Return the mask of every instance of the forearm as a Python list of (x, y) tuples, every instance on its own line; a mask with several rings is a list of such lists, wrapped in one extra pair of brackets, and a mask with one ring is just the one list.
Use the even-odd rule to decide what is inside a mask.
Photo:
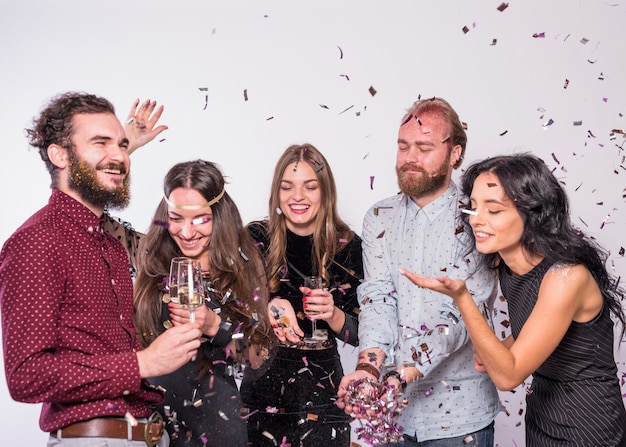
[(341, 327), (340, 331), (335, 331), (336, 337), (346, 343), (356, 347), (359, 344), (358, 333), (358, 318), (355, 316), (348, 313), (344, 313), (345, 317), (343, 326)]
[[(505, 344), (497, 338), (490, 327), (468, 292), (456, 301), (473, 345), (473, 349), (477, 353), (488, 373), (498, 388), (504, 390), (515, 388), (519, 383), (511, 374), (515, 365), (514, 359), (510, 351)], [(510, 340), (506, 341), (511, 345)]]
[(360, 351), (355, 368), (355, 371), (363, 370), (369, 373), (379, 379), (386, 357), (385, 353), (380, 348), (371, 348)]
[(344, 326), (346, 319), (346, 314), (342, 310), (335, 306), (333, 310), (333, 314), (331, 318), (326, 321), (331, 329), (335, 334), (339, 334)]
[(113, 396), (120, 396), (124, 393), (132, 394), (140, 390), (141, 383), (135, 352), (99, 356), (93, 355), (79, 354), (64, 357), (52, 354), (42, 354), (34, 360), (27, 361), (7, 375), (7, 381), (11, 397), (17, 401), (33, 403), (42, 402), (70, 403), (91, 400), (107, 399)]

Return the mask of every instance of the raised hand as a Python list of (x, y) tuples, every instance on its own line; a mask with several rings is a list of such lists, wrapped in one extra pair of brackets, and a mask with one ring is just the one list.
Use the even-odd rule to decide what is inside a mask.
[(155, 137), (168, 128), (166, 125), (160, 125), (155, 127), (163, 112), (165, 106), (161, 105), (156, 109), (157, 101), (145, 100), (138, 109), (140, 100), (136, 99), (130, 109), (124, 128), (129, 142), (128, 153), (130, 154), (139, 148), (152, 141)]

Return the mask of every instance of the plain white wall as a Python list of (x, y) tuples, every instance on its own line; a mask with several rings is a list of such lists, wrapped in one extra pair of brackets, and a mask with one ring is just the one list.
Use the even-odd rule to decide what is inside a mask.
[[(626, 37), (626, 6), (616, 1), (578, 0), (514, 0), (501, 12), (499, 2), (460, 0), (436, 1), (414, 0), (279, 1), (247, 0), (223, 1), (168, 1), (0, 0), (0, 188), (3, 192), (0, 243), (48, 199), (49, 177), (36, 151), (29, 150), (23, 130), (49, 97), (66, 90), (88, 91), (111, 99), (123, 121), (134, 98), (155, 99), (167, 107), (161, 121), (171, 128), (156, 141), (133, 155), (132, 205), (119, 215), (145, 231), (160, 196), (162, 176), (176, 162), (198, 158), (217, 161), (232, 181), (228, 188), (246, 221), (265, 216), (270, 179), (276, 158), (289, 144), (311, 142), (326, 154), (336, 176), (342, 217), (359, 233), (363, 214), (374, 201), (397, 192), (394, 168), (397, 127), (404, 111), (416, 98), (437, 95), (448, 99), (468, 125), (469, 142), (466, 163), (495, 154), (531, 150), (545, 158), (570, 194), (573, 221), (597, 238), (611, 253), (610, 264), (616, 275), (626, 278), (623, 254), (624, 200), (623, 134), (611, 131), (626, 128), (626, 72), (622, 50)], [(3, 445), (43, 445), (47, 436), (36, 426), (40, 406), (12, 402), (4, 380), (0, 386)], [(501, 446), (523, 446), (524, 385), (515, 391), (501, 394), (504, 411), (497, 418), (496, 439)], [(617, 350), (620, 378), (625, 372), (626, 349)], [(354, 366), (355, 350), (347, 349), (344, 358), (348, 371)], [(497, 326), (505, 329), (506, 307), (501, 303)]]

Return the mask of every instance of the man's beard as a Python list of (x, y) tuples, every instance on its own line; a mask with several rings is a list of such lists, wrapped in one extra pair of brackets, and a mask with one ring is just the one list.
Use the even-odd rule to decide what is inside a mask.
[[(396, 167), (398, 182), (401, 192), (407, 196), (417, 198), (430, 194), (442, 188), (447, 183), (447, 173), (449, 168), (450, 158), (450, 152), (435, 174), (429, 174), (424, 168), (415, 166), (410, 164), (406, 164), (400, 167)], [(420, 174), (406, 174), (407, 170), (418, 172)]]
[[(88, 164), (76, 157), (75, 153), (70, 153), (69, 187), (80, 194), (82, 199), (91, 204), (104, 208), (124, 209), (128, 204), (130, 199), (129, 183), (130, 185), (130, 174), (126, 175), (121, 185), (118, 186), (113, 189), (107, 189), (98, 182), (97, 175), (97, 170), (89, 166)], [(108, 168), (115, 169), (119, 169), (121, 173), (126, 173), (126, 167), (122, 164), (110, 164), (100, 168), (103, 169)]]

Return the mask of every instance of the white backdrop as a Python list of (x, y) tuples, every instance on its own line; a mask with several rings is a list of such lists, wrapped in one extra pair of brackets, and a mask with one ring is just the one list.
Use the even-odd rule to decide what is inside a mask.
[[(394, 169), (397, 129), (404, 110), (419, 96), (441, 96), (449, 100), (469, 127), (466, 163), (495, 154), (531, 150), (543, 157), (570, 193), (573, 221), (598, 239), (611, 251), (610, 263), (616, 275), (626, 278), (623, 245), (625, 177), (622, 129), (626, 129), (626, 69), (623, 55), (626, 38), (626, 6), (619, 0), (517, 0), (502, 8), (499, 0), (298, 1), (240, 0), (223, 1), (107, 0), (0, 0), (0, 183), (4, 206), (0, 228), (0, 243), (48, 199), (49, 177), (36, 151), (29, 150), (23, 130), (49, 97), (66, 90), (88, 91), (111, 99), (123, 121), (134, 98), (155, 99), (167, 107), (161, 121), (171, 127), (158, 140), (133, 155), (132, 205), (119, 215), (145, 231), (160, 196), (163, 174), (176, 162), (198, 158), (217, 161), (232, 181), (228, 188), (246, 221), (265, 216), (273, 166), (280, 153), (290, 144), (310, 142), (325, 153), (337, 178), (341, 215), (359, 233), (364, 212), (374, 201), (397, 192)], [(36, 426), (40, 406), (12, 402), (4, 380), (0, 386), (2, 445), (44, 445), (46, 437)], [(523, 446), (524, 387), (501, 395), (504, 410), (497, 418), (496, 439), (500, 446)], [(625, 372), (626, 348), (617, 351), (620, 378)], [(344, 357), (348, 371), (354, 366), (355, 350), (349, 349)], [(502, 306), (499, 321), (506, 320), (506, 308)]]

